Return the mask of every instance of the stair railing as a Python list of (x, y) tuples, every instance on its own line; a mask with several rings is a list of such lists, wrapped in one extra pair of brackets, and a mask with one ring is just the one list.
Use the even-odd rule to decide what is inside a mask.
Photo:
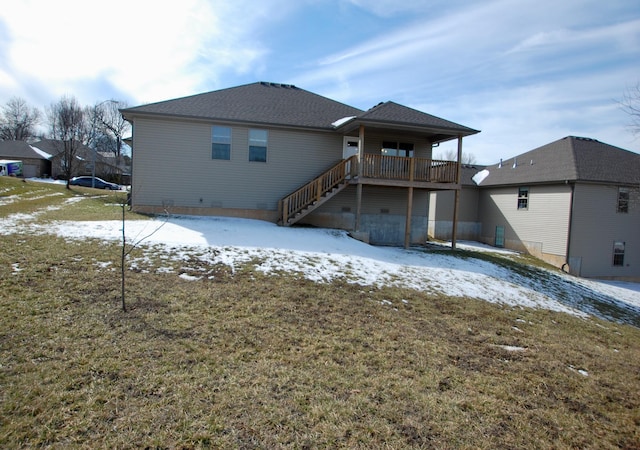
[(279, 217), (283, 224), (287, 224), (289, 219), (304, 209), (313, 204), (320, 201), (326, 194), (350, 178), (354, 178), (357, 173), (357, 157), (355, 155), (341, 161), (316, 178), (279, 201)]

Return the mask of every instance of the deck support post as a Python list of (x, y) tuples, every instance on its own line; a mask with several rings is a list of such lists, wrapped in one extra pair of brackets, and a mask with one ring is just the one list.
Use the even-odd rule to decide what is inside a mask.
[(407, 209), (404, 246), (406, 250), (410, 247), (411, 235), (411, 221), (412, 215), (413, 193), (413, 187), (408, 187)]
[(452, 233), (452, 249), (456, 249), (457, 239), (458, 218), (459, 200), (461, 188), (460, 182), (461, 180), (461, 169), (462, 147), (462, 135), (458, 135), (458, 145), (457, 166), (456, 181), (457, 187), (455, 191), (454, 204), (453, 218)]
[(355, 231), (359, 232), (361, 225), (361, 217), (362, 195), (362, 191), (363, 187), (361, 181), (363, 170), (362, 157), (364, 150), (364, 125), (360, 125), (359, 130), (359, 141), (357, 161), (357, 170), (358, 182), (357, 187), (356, 210)]
[(415, 160), (412, 158), (410, 158), (409, 163), (409, 181), (411, 184), (408, 189), (407, 208), (406, 218), (405, 225), (405, 233), (404, 246), (406, 250), (410, 247), (411, 235), (411, 224), (413, 201), (413, 185), (415, 169)]

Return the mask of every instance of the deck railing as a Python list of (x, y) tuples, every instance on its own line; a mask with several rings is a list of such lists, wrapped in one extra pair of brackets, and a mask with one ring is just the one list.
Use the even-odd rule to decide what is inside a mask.
[(364, 179), (375, 179), (405, 182), (457, 183), (457, 163), (453, 161), (435, 160), (424, 158), (416, 158), (398, 157), (374, 154), (363, 154), (362, 159), (362, 167), (359, 171), (357, 156), (353, 156), (340, 162), (322, 174), (299, 189), (280, 200), (279, 205), (279, 219), (283, 224), (287, 224), (289, 220), (307, 208), (323, 200), (326, 195), (342, 184), (347, 183), (349, 179), (353, 180), (360, 176)]
[(362, 177), (367, 178), (372, 178), (392, 180), (426, 182), (453, 183), (457, 182), (457, 163), (454, 161), (434, 160), (425, 158), (409, 158), (365, 153), (363, 157)]
[(354, 178), (357, 173), (357, 157), (353, 156), (349, 158), (341, 161), (327, 171), (304, 186), (282, 199), (279, 204), (280, 213), (279, 214), (283, 223), (287, 223), (288, 219), (309, 206), (321, 200), (323, 196), (350, 178)]

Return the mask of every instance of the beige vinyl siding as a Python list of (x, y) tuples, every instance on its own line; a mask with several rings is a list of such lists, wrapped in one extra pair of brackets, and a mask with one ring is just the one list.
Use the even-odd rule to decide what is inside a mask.
[[(453, 229), (453, 219), (455, 203), (455, 192), (451, 190), (447, 191), (433, 191), (430, 193), (428, 218), (429, 236), (433, 238), (447, 240), (452, 239)], [(458, 239), (473, 240), (479, 240), (481, 225), (478, 220), (479, 189), (472, 187), (466, 187), (461, 190), (459, 199), (457, 237)]]
[(567, 245), (570, 214), (571, 194), (571, 188), (567, 185), (546, 186), (542, 185), (530, 185), (529, 190), (528, 209), (518, 209), (518, 191), (520, 186), (497, 188), (491, 188), (481, 191), (480, 198), (479, 214), (482, 225), (482, 240), (490, 244), (494, 243), (496, 226), (504, 226), (505, 234), (505, 246), (519, 250), (526, 250), (538, 256), (547, 255), (565, 256)]
[[(602, 277), (635, 278), (640, 279), (640, 188), (631, 188), (628, 213), (617, 213), (618, 186), (609, 186), (578, 183), (575, 187), (570, 253), (575, 265), (580, 267), (579, 275), (586, 277)], [(620, 267), (613, 267), (613, 241), (624, 241), (625, 245), (624, 265)]]
[[(402, 188), (384, 187), (365, 185), (363, 188), (361, 214), (389, 214), (406, 216), (408, 195), (408, 188)], [(316, 210), (320, 213), (331, 213), (356, 212), (356, 186), (348, 186), (346, 189)], [(422, 216), (426, 217), (428, 201), (428, 191), (414, 189), (412, 211), (414, 216)]]
[(342, 135), (254, 127), (269, 130), (267, 162), (250, 162), (248, 152), (248, 127), (232, 126), (231, 160), (216, 160), (211, 158), (211, 128), (215, 123), (205, 123), (153, 120), (137, 118), (134, 123), (134, 150), (136, 154), (133, 170), (133, 205), (160, 205), (165, 203), (187, 207), (202, 207), (276, 210), (279, 199), (328, 169), (342, 157)]

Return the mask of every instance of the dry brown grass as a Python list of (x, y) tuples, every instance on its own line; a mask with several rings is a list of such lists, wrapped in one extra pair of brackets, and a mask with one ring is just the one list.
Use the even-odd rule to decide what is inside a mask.
[[(343, 283), (317, 284), (287, 275), (265, 277), (247, 267), (232, 273), (225, 266), (207, 267), (213, 278), (186, 282), (173, 273), (128, 272), (129, 313), (119, 309), (118, 266), (101, 264), (119, 259), (119, 246), (96, 241), (68, 242), (54, 237), (18, 235), (0, 236), (0, 350), (0, 447), (5, 448), (538, 448), (640, 448), (640, 330), (634, 327), (540, 310), (503, 307), (471, 299), (432, 297), (412, 290), (372, 288)], [(524, 349), (511, 352), (503, 345)]]

